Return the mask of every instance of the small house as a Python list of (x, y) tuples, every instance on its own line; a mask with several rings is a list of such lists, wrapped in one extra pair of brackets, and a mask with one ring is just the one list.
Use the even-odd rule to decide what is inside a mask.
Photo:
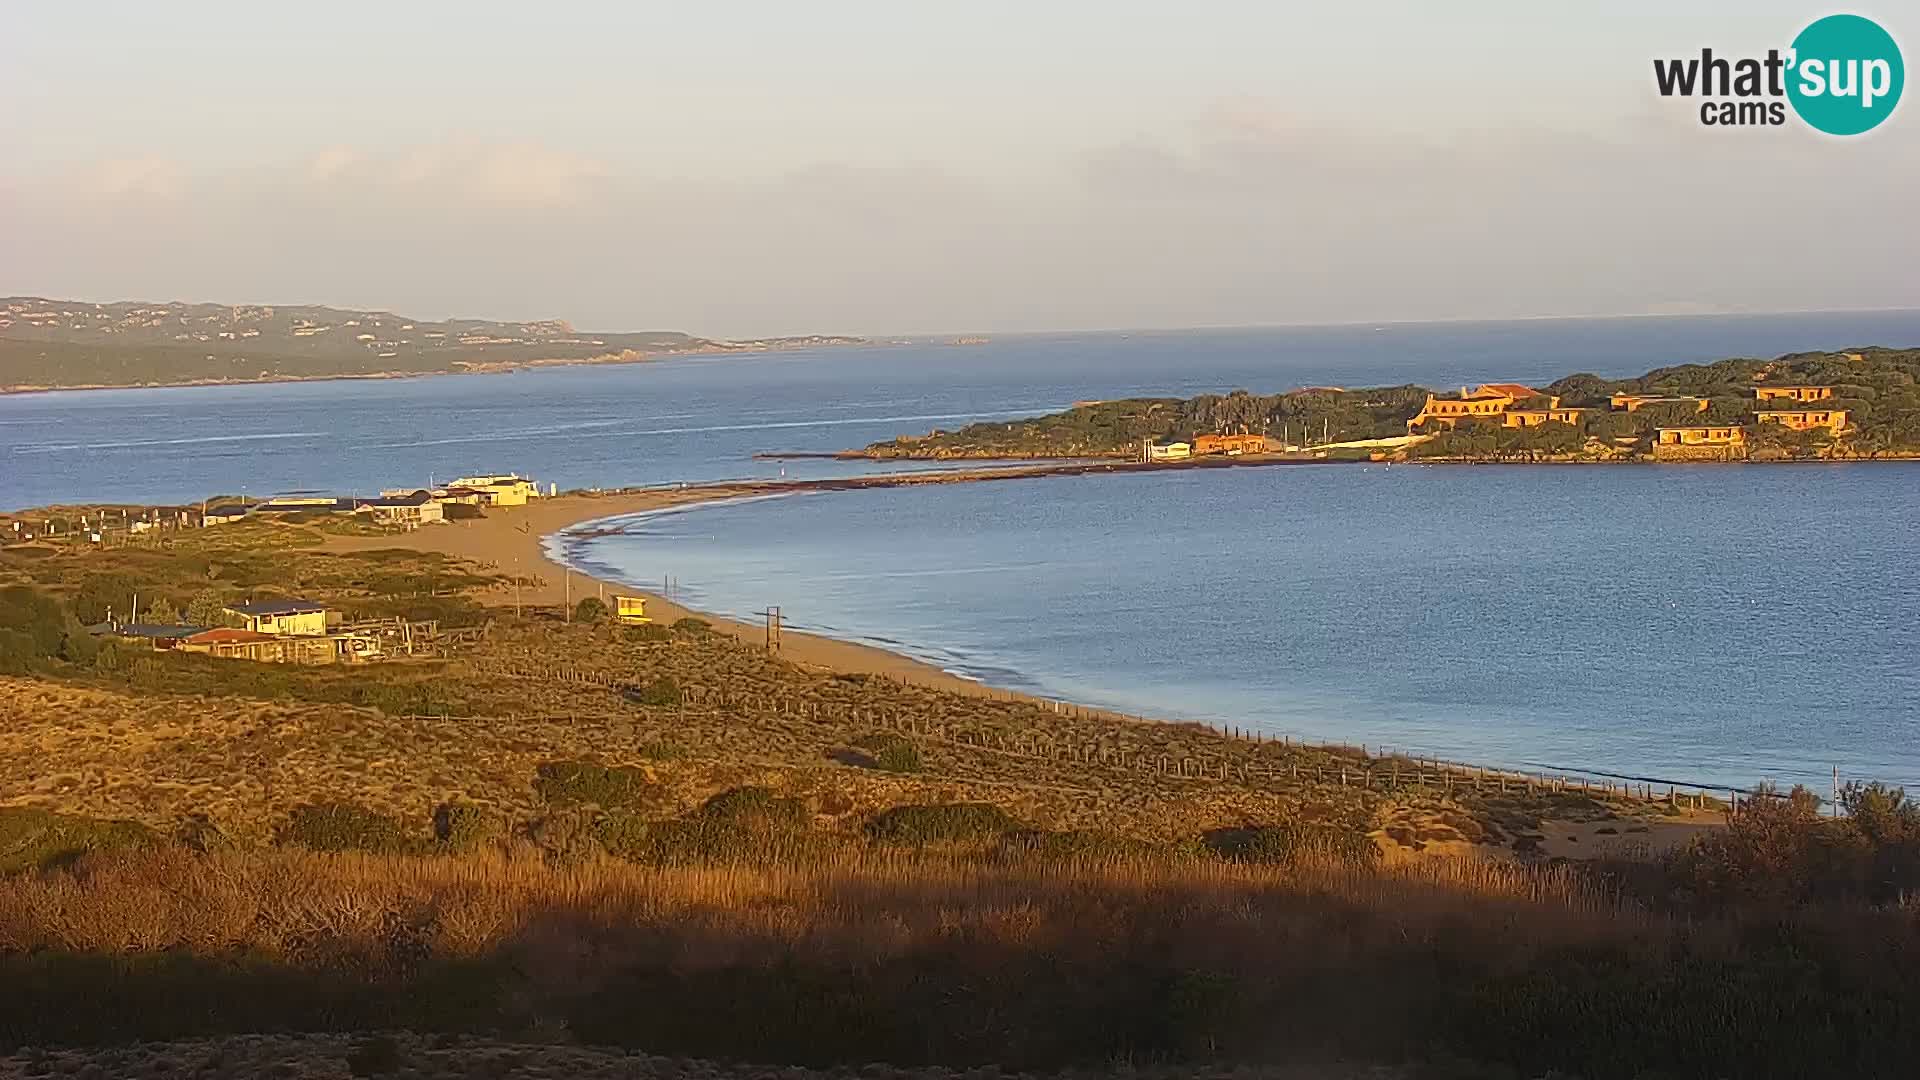
[(449, 482), (448, 487), (469, 489), (476, 493), (479, 503), (486, 506), (510, 506), (525, 505), (530, 499), (541, 495), (538, 485), (530, 480), (514, 474), (488, 474), (484, 475), (457, 478)]
[(1809, 403), (1830, 399), (1835, 389), (1831, 386), (1783, 386), (1754, 386), (1756, 400), (1762, 402), (1777, 400), (1789, 400), (1801, 403)]
[(384, 495), (380, 498), (360, 501), (356, 507), (356, 514), (367, 514), (375, 523), (409, 528), (444, 520), (444, 509), (441, 501), (429, 491), (422, 489), (401, 495)]
[(1849, 410), (1839, 409), (1820, 410), (1762, 410), (1755, 413), (1756, 419), (1763, 423), (1776, 423), (1795, 431), (1805, 431), (1824, 427), (1834, 434), (1840, 434), (1848, 428)]
[(1150, 442), (1146, 448), (1146, 459), (1150, 461), (1167, 461), (1184, 460), (1190, 458), (1193, 452), (1191, 444), (1184, 441)]
[(1510, 409), (1501, 414), (1503, 426), (1510, 428), (1536, 427), (1549, 422), (1557, 422), (1577, 426), (1590, 410), (1583, 408), (1555, 408), (1546, 409)]
[(1610, 406), (1615, 411), (1635, 412), (1647, 406), (1672, 404), (1693, 406), (1696, 412), (1705, 412), (1710, 406), (1709, 398), (1683, 395), (1637, 394), (1621, 392), (1613, 394), (1610, 399)]
[(247, 631), (270, 635), (321, 636), (328, 632), (328, 612), (323, 604), (302, 600), (287, 600), (236, 605), (224, 609), (227, 614), (236, 618)]
[(616, 595), (614, 599), (615, 604), (614, 613), (616, 621), (623, 624), (635, 625), (649, 623), (650, 619), (645, 612), (646, 598), (638, 596)]
[(1264, 453), (1269, 448), (1266, 436), (1253, 434), (1222, 435), (1210, 434), (1200, 434), (1193, 439), (1191, 451), (1194, 456), (1214, 455), (1219, 454), (1234, 456)]
[(1737, 425), (1690, 425), (1656, 428), (1652, 449), (1655, 460), (1734, 460), (1743, 454), (1746, 441), (1744, 428)]

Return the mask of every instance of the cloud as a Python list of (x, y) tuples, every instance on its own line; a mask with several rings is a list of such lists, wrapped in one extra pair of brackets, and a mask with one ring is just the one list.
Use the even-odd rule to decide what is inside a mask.
[[(588, 148), (535, 141), (443, 140), (393, 152), (349, 145), (318, 148), (275, 165), (190, 171), (164, 158), (128, 157), (90, 167), (83, 182), (0, 174), (14, 291), (92, 297), (165, 295), (235, 302), (333, 302), (414, 313), (566, 318), (599, 330), (663, 325), (720, 336), (837, 329), (870, 332), (1337, 321), (1646, 311), (1673, 302), (1736, 310), (1910, 304), (1904, 286), (1920, 220), (1905, 211), (1917, 150), (1893, 138), (1838, 143), (1795, 130), (1710, 132), (1649, 113), (1597, 131), (1506, 129), (1421, 137), (1303, 127), (1282, 107), (1239, 99), (1194, 113), (1183, 128), (1088, 145), (1064, 142), (1052, 154), (1009, 164), (959, 153), (949, 162), (854, 164), (831, 159), (751, 172), (701, 175), (697, 162), (674, 161), (675, 176), (638, 159), (618, 165)], [(1816, 274), (1783, 246), (1816, 223), (1825, 260)]]
[(187, 171), (179, 161), (156, 154), (104, 159), (81, 168), (75, 178), (74, 189), (86, 195), (106, 200), (147, 199), (170, 199), (181, 195), (187, 184)]

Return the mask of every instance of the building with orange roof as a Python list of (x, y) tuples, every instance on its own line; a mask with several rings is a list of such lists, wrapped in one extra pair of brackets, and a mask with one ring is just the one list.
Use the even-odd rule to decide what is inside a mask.
[(1848, 430), (1849, 412), (1843, 409), (1824, 409), (1820, 410), (1762, 410), (1755, 413), (1756, 419), (1762, 423), (1777, 423), (1794, 431), (1806, 431), (1818, 428), (1826, 428), (1836, 435)]
[(1685, 395), (1637, 394), (1621, 392), (1613, 394), (1610, 400), (1611, 408), (1616, 411), (1633, 412), (1650, 405), (1678, 404), (1692, 404), (1697, 412), (1705, 412), (1709, 407), (1709, 398)]
[(1194, 456), (1221, 454), (1232, 456), (1263, 453), (1269, 449), (1266, 436), (1254, 434), (1200, 434), (1192, 440), (1191, 451)]
[[(1518, 402), (1543, 395), (1535, 389), (1516, 383), (1488, 383), (1472, 389), (1462, 386), (1459, 397), (1442, 397), (1429, 393), (1420, 413), (1407, 421), (1409, 434), (1421, 426), (1429, 424), (1451, 428), (1463, 421), (1498, 419)], [(1559, 397), (1549, 397), (1549, 409), (1559, 410)]]
[(1652, 449), (1655, 460), (1732, 460), (1744, 454), (1746, 441), (1744, 429), (1738, 425), (1688, 425), (1656, 428)]
[(1833, 395), (1834, 388), (1830, 386), (1754, 386), (1756, 401), (1790, 400), (1802, 403), (1810, 403), (1830, 399)]

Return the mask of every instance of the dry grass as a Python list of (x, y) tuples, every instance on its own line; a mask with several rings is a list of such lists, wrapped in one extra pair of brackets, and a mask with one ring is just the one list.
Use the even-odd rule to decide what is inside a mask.
[(1596, 1078), (1671, 1075), (1898, 1075), (1920, 1033), (1908, 1022), (1920, 1000), (1904, 971), (1920, 953), (1920, 930), (1905, 913), (1828, 910), (1788, 918), (1668, 918), (1625, 903), (1564, 870), (1454, 859), (1380, 868), (1314, 861), (1278, 868), (1170, 858), (984, 862), (938, 855), (838, 850), (817, 861), (778, 867), (739, 864), (652, 868), (602, 860), (565, 866), (511, 853), (431, 858), (162, 849), (87, 857), (70, 870), (0, 880), (0, 1046), (180, 1038), (283, 1028), (491, 1032), (516, 1040), (620, 1045), (657, 1054), (815, 1065), (997, 1063), (1010, 1069), (1213, 1061), (1263, 1063), (1473, 1061), (1445, 1075), (1538, 1075), (1557, 1068)]
[[(474, 1076), (520, 1080), (958, 1080), (969, 1077), (979, 1080), (1087, 1080), (1114, 1075), (1106, 1068), (1043, 1074), (869, 1065), (818, 1070), (737, 1064), (600, 1049), (511, 1042), (494, 1039), (394, 1032), (371, 1035), (259, 1035), (138, 1045), (124, 1048), (31, 1050), (0, 1058), (0, 1080), (53, 1076), (101, 1077), (190, 1076), (215, 1080), (238, 1080), (269, 1076), (285, 1080), (339, 1080), (348, 1076), (397, 1075), (422, 1080), (467, 1080)], [(1389, 1067), (1315, 1064), (1309, 1066), (1128, 1068), (1126, 1074), (1139, 1080), (1401, 1080), (1414, 1074)]]
[[(1544, 799), (1405, 787), (1389, 792), (1357, 787), (1363, 769), (1387, 767), (1349, 755), (1233, 740), (1202, 728), (1058, 714), (1036, 705), (805, 670), (722, 635), (682, 634), (665, 641), (631, 641), (617, 631), (532, 620), (502, 624), (488, 641), (452, 662), (392, 663), (369, 669), (287, 669), (159, 655), (112, 676), (85, 672), (64, 681), (0, 677), (0, 804), (139, 821), (165, 831), (203, 815), (232, 837), (266, 838), (296, 805), (341, 799), (401, 818), (423, 832), (434, 807), (451, 800), (480, 803), (511, 822), (529, 822), (545, 811), (530, 782), (541, 762), (579, 759), (643, 767), (654, 787), (650, 812), (671, 817), (732, 786), (757, 785), (804, 798), (827, 827), (848, 828), (887, 806), (931, 802), (992, 802), (1036, 829), (1099, 831), (1162, 843), (1247, 824), (1305, 821), (1372, 834), (1390, 852), (1491, 850), (1524, 837), (1544, 814), (1569, 818), (1614, 812), (1591, 799)], [(914, 737), (924, 768), (915, 774), (882, 771), (854, 747), (874, 734), (884, 717), (948, 735)], [(643, 705), (617, 691), (522, 674), (587, 664), (628, 685), (677, 682), (691, 705)], [(356, 687), (448, 701), (452, 719), (400, 715), (313, 699), (344, 698)], [(1019, 744), (1098, 748), (1093, 759), (1054, 758), (993, 748)], [(1137, 766), (1159, 758), (1208, 763), (1206, 779), (1160, 774)], [(280, 700), (163, 691), (173, 685), (271, 689)], [(1308, 776), (1336, 764), (1351, 770), (1354, 787)], [(1267, 767), (1268, 776), (1217, 775), (1221, 762)]]

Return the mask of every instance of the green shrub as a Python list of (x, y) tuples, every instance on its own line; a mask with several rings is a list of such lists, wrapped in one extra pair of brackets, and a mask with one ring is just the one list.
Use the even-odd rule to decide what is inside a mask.
[(157, 839), (152, 830), (135, 822), (120, 820), (101, 820), (24, 807), (0, 807), (0, 874), (62, 866), (89, 852), (122, 849), (149, 845)]
[(81, 622), (90, 625), (105, 621), (110, 612), (123, 619), (130, 615), (134, 595), (140, 591), (140, 583), (125, 574), (89, 574), (76, 591), (71, 600), (72, 611)]
[(540, 764), (536, 771), (534, 789), (549, 805), (560, 806), (592, 805), (608, 809), (627, 807), (639, 803), (652, 793), (653, 784), (643, 769), (623, 766), (604, 766), (589, 762), (557, 761)]
[(870, 757), (873, 767), (883, 771), (899, 773), (922, 773), (925, 767), (919, 748), (911, 740), (896, 734), (882, 733), (863, 736), (852, 743), (853, 747), (866, 752)]
[(460, 802), (448, 802), (440, 805), (434, 810), (433, 825), (435, 842), (441, 849), (452, 852), (465, 852), (477, 850), (502, 838), (505, 834), (505, 822), (499, 815), (478, 804)]
[(400, 822), (393, 818), (349, 803), (332, 802), (298, 805), (291, 811), (288, 822), (275, 834), (277, 844), (330, 852), (353, 851), (384, 853), (399, 853), (414, 850), (419, 846)]
[(708, 799), (698, 812), (698, 816), (708, 821), (732, 826), (785, 828), (807, 825), (808, 814), (805, 804), (799, 800), (775, 795), (770, 789), (758, 786), (745, 786), (724, 791)]
[(988, 839), (1022, 828), (1021, 823), (996, 806), (988, 803), (952, 803), (897, 806), (881, 812), (867, 824), (867, 834), (876, 840), (893, 843), (917, 844)]
[(58, 603), (41, 591), (25, 585), (13, 585), (0, 590), (0, 625), (27, 635), (32, 641), (32, 647), (41, 655), (53, 655), (58, 649), (65, 632), (65, 614)]
[(45, 659), (32, 636), (27, 632), (0, 625), (0, 674), (27, 674), (37, 670)]
[(671, 629), (676, 632), (689, 635), (696, 635), (710, 632), (711, 628), (709, 621), (689, 616), (680, 618), (671, 624)]
[(623, 627), (621, 635), (626, 642), (634, 644), (666, 641), (671, 640), (673, 633), (669, 628), (652, 623)]
[(630, 693), (629, 698), (642, 705), (661, 707), (678, 707), (683, 701), (682, 693), (676, 681), (670, 675), (651, 681), (639, 689)]
[(224, 612), (229, 603), (224, 593), (217, 589), (207, 588), (195, 594), (190, 600), (186, 608), (185, 617), (190, 625), (205, 627), (216, 627), (224, 625), (226, 618)]
[(607, 619), (611, 612), (600, 598), (590, 596), (582, 599), (576, 604), (572, 614), (572, 620), (579, 623), (592, 624), (599, 623)]
[(819, 850), (823, 839), (810, 834), (808, 809), (800, 800), (781, 797), (762, 787), (743, 787), (719, 793), (691, 814), (673, 820), (651, 821), (631, 812), (610, 815), (595, 824), (594, 836), (607, 851), (619, 857), (639, 862), (680, 863), (715, 861), (778, 862)]
[(112, 673), (120, 671), (124, 666), (125, 660), (120, 648), (115, 642), (102, 642), (94, 655), (92, 664), (96, 671), (104, 673)]
[(1290, 824), (1216, 829), (1202, 836), (1202, 846), (1222, 859), (1234, 862), (1285, 865), (1307, 855), (1330, 856), (1351, 862), (1370, 862), (1378, 857), (1378, 848), (1363, 831), (1332, 825), (1295, 825)]

